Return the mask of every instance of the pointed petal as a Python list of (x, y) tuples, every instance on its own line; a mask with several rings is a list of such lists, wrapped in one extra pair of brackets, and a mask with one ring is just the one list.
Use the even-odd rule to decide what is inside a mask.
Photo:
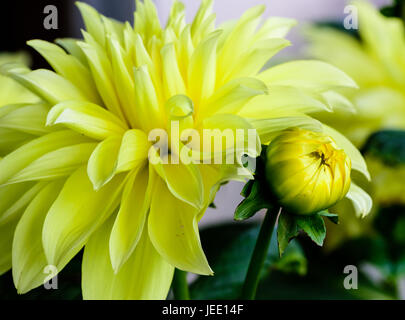
[(175, 49), (174, 44), (167, 44), (161, 49), (163, 72), (163, 82), (165, 94), (167, 99), (175, 95), (181, 94), (185, 94), (186, 90), (184, 82), (179, 69), (178, 62)]
[(54, 265), (65, 265), (83, 246), (91, 235), (109, 216), (118, 205), (123, 183), (123, 176), (118, 176), (103, 188), (96, 192), (87, 176), (86, 168), (82, 167), (70, 176), (56, 200), (51, 207), (46, 217), (43, 229), (42, 236), (43, 246), (48, 263)]
[(204, 118), (215, 113), (226, 113), (235, 114), (251, 99), (259, 95), (264, 95), (268, 93), (268, 87), (261, 81), (254, 78), (239, 78), (230, 81), (216, 91), (204, 104), (200, 111), (200, 117)]
[(85, 32), (82, 32), (86, 42), (78, 42), (78, 44), (86, 56), (94, 80), (98, 91), (107, 109), (111, 111), (121, 119), (124, 119), (123, 113), (121, 107), (116, 91), (113, 80), (114, 78), (111, 63), (105, 51), (90, 35)]
[[(150, 195), (153, 181), (148, 177), (149, 173), (148, 166), (134, 171), (131, 175), (126, 183), (122, 196), (121, 205), (113, 226), (110, 238), (110, 255), (113, 268), (116, 274), (121, 267), (128, 259), (131, 255), (136, 247), (143, 231), (146, 218), (150, 205)], [(153, 176), (153, 169), (151, 173)]]
[[(5, 106), (1, 107), (0, 116), (0, 128), (5, 128), (17, 130), (30, 134), (35, 135), (42, 135), (49, 132), (51, 130), (45, 127), (47, 114), (49, 110), (49, 108), (43, 104), (25, 105), (13, 105)], [(14, 107), (14, 110), (9, 110), (9, 112), (5, 113), (7, 107)]]
[(142, 65), (134, 70), (135, 84), (135, 91), (136, 111), (138, 118), (138, 125), (146, 131), (148, 132), (155, 128), (163, 128), (163, 117), (164, 113), (160, 110), (160, 106), (156, 92), (156, 89), (152, 80), (149, 72), (146, 66)]
[(34, 93), (46, 101), (51, 105), (54, 105), (60, 102), (68, 100), (86, 101), (87, 99), (85, 95), (72, 83), (63, 77), (49, 70), (41, 69), (29, 72), (28, 70), (21, 70), (12, 66), (5, 66), (9, 69), (3, 72)]
[(295, 116), (275, 118), (265, 119), (252, 120), (250, 121), (257, 131), (261, 141), (263, 144), (267, 144), (271, 142), (271, 140), (283, 130), (293, 127), (303, 128), (304, 129), (317, 132), (322, 132), (322, 124), (317, 120), (305, 115)]
[(72, 174), (75, 170), (88, 162), (89, 158), (97, 144), (95, 143), (81, 143), (52, 151), (31, 162), (30, 164), (15, 175), (9, 179), (9, 183), (17, 183), (27, 181), (32, 181), (54, 179)]
[(99, 190), (103, 186), (109, 182), (114, 176), (116, 172), (118, 154), (121, 144), (121, 140), (122, 140), (120, 136), (113, 136), (106, 139), (99, 143), (91, 155), (88, 162), (87, 171), (89, 178), (93, 185), (95, 190)]
[(300, 89), (289, 86), (272, 86), (268, 88), (269, 94), (255, 97), (243, 106), (238, 115), (248, 118), (260, 119), (267, 118), (277, 118), (287, 116), (295, 116), (299, 113), (308, 113), (326, 111), (332, 111), (332, 108), (325, 104), (321, 96), (312, 95)]
[[(16, 198), (14, 196), (15, 202), (4, 210), (5, 211), (0, 212), (0, 225), (7, 223), (12, 220), (17, 219), (21, 216), (24, 211), (26, 207), (37, 194), (46, 184), (45, 182), (40, 182), (33, 185), (31, 184), (22, 184), (24, 185), (32, 186), (23, 193), (19, 194)], [(6, 192), (11, 189), (15, 192), (15, 189), (9, 186), (2, 187), (7, 190), (5, 193), (10, 195), (10, 192)], [(9, 203), (9, 201), (3, 201), (2, 205)]]
[(153, 165), (157, 172), (166, 183), (168, 188), (174, 196), (181, 200), (198, 209), (201, 209), (203, 205), (204, 193), (202, 178), (198, 168), (194, 163), (185, 164), (180, 160), (178, 164), (174, 163), (168, 163), (164, 164), (153, 160)]
[(163, 181), (159, 181), (153, 195), (148, 223), (149, 229), (149, 235), (152, 242), (157, 251), (161, 254), (163, 258), (173, 265), (180, 269), (199, 274), (210, 275), (213, 273), (209, 266), (201, 245), (197, 222), (197, 217), (198, 211), (184, 202), (174, 197), (167, 188)]
[(90, 72), (77, 58), (72, 55), (67, 54), (63, 49), (56, 45), (43, 40), (32, 40), (27, 42), (28, 45), (32, 47), (42, 55), (49, 63), (55, 71), (76, 86), (87, 98), (91, 102), (98, 104), (102, 103)]
[(141, 164), (147, 159), (150, 146), (147, 135), (143, 131), (135, 129), (132, 129), (125, 132), (122, 139), (121, 146), (119, 152), (117, 165), (116, 172), (122, 172), (131, 170)]
[[(63, 185), (63, 181), (57, 181), (48, 184), (40, 191), (28, 206), (18, 224), (15, 233), (13, 243), (12, 257), (13, 269), (12, 269), (14, 284), (20, 294), (25, 293), (42, 284), (45, 279), (44, 269), (48, 264), (42, 246), (42, 228), (47, 212), (59, 193)], [(60, 271), (62, 266), (57, 266)]]
[(97, 105), (88, 102), (72, 101), (66, 101), (68, 102), (63, 102), (56, 105), (49, 111), (47, 118), (47, 125), (49, 126), (57, 124), (61, 124), (87, 136), (96, 139), (101, 140), (115, 134), (121, 134), (126, 130), (126, 125), (122, 122), (112, 113)]
[(349, 190), (346, 196), (347, 198), (351, 200), (355, 209), (356, 213), (356, 215), (363, 218), (370, 213), (373, 203), (371, 197), (362, 189), (352, 182)]
[(272, 67), (261, 73), (258, 77), (268, 85), (277, 85), (290, 86), (318, 91), (324, 91), (340, 87), (357, 88), (357, 86), (353, 80), (342, 71), (327, 63), (313, 60), (299, 60), (285, 63)]
[(139, 299), (143, 300), (156, 299), (166, 299), (169, 290), (173, 275), (174, 268), (165, 261), (156, 251), (148, 238), (147, 226), (141, 237), (135, 250), (116, 275), (112, 268), (109, 253), (109, 237), (114, 219), (113, 217), (96, 231), (89, 240), (85, 247), (82, 266), (82, 282), (83, 298), (87, 300), (92, 299), (103, 300), (116, 299), (120, 300)]
[(27, 166), (32, 162), (47, 153), (67, 146), (89, 141), (81, 135), (70, 130), (64, 130), (48, 134), (33, 140), (12, 152), (0, 160), (0, 185), (6, 183), (8, 179), (16, 174)]
[(214, 33), (207, 39), (200, 43), (196, 48), (191, 58), (191, 59), (188, 71), (188, 93), (193, 102), (198, 105), (200, 101), (204, 100), (211, 96), (215, 88), (216, 80), (216, 63), (217, 59), (216, 52), (216, 48), (220, 31)]
[(324, 132), (332, 137), (340, 148), (342, 148), (351, 160), (352, 165), (352, 169), (359, 171), (361, 173), (369, 180), (372, 179), (369, 172), (365, 161), (359, 150), (343, 135), (334, 129), (326, 125), (323, 125)]

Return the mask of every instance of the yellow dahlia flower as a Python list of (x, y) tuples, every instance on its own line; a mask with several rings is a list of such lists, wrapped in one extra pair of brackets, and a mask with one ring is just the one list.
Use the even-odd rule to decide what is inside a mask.
[(370, 134), (381, 129), (405, 129), (405, 45), (404, 22), (398, 18), (386, 18), (368, 2), (358, 1), (353, 3), (358, 8), (359, 20), (359, 34), (361, 41), (345, 33), (335, 29), (318, 27), (308, 29), (310, 44), (308, 50), (311, 55), (328, 62), (340, 68), (353, 78), (359, 86), (359, 90), (353, 90), (346, 92), (345, 97), (353, 102), (355, 109), (349, 110), (343, 106), (346, 104), (342, 101), (340, 112), (336, 112), (332, 117), (326, 114), (322, 115), (320, 119), (328, 122), (345, 134), (358, 146), (362, 146)]
[[(34, 102), (39, 99), (28, 90), (23, 87), (15, 81), (7, 77), (0, 75), (0, 106), (9, 104), (26, 103)], [(30, 58), (26, 53), (22, 52), (16, 53), (0, 53), (0, 66), (9, 63), (18, 63), (23, 64), (28, 66), (30, 63)]]
[[(319, 27), (311, 27), (307, 33), (310, 43), (308, 51), (311, 56), (321, 59), (338, 67), (351, 76), (359, 86), (359, 90), (346, 90), (340, 97), (341, 104), (336, 104), (336, 111), (333, 115), (325, 113), (315, 115), (318, 119), (336, 128), (347, 136), (357, 147), (362, 147), (368, 138), (373, 132), (385, 129), (405, 129), (405, 43), (404, 24), (401, 19), (384, 17), (380, 12), (369, 3), (362, 1), (352, 3), (357, 7), (359, 16), (359, 34), (360, 40), (346, 33), (331, 28)], [(372, 176), (372, 184), (369, 188), (375, 204), (392, 202), (405, 203), (403, 184), (405, 170), (402, 166), (388, 167), (376, 158), (367, 156), (366, 160)], [(337, 245), (343, 240), (350, 236), (357, 236), (369, 230), (370, 226), (366, 223), (353, 218), (351, 214), (351, 207), (349, 203), (342, 203), (335, 209), (342, 213), (342, 228), (333, 227), (333, 236), (329, 238), (331, 247)], [(350, 106), (351, 101), (354, 107)]]
[(302, 129), (288, 129), (275, 138), (267, 148), (266, 177), (281, 206), (285, 208), (292, 213), (303, 215), (309, 215), (329, 208), (344, 198), (350, 187), (351, 162), (343, 150), (338, 147), (332, 138), (324, 134), (316, 133)]
[[(294, 61), (261, 71), (266, 61), (290, 43), (283, 37), (294, 23), (291, 19), (270, 18), (259, 27), (264, 6), (251, 8), (237, 21), (228, 22), (216, 28), (211, 0), (204, 0), (192, 24), (186, 24), (183, 3), (174, 2), (167, 25), (162, 29), (152, 0), (137, 1), (134, 26), (104, 17), (86, 4), (78, 3), (87, 31), (83, 31), (83, 40), (63, 39), (56, 41), (61, 46), (38, 40), (28, 42), (48, 61), (55, 71), (30, 69), (17, 65), (5, 65), (1, 71), (42, 98), (39, 103), (0, 108), (1, 125), (6, 125), (16, 132), (25, 132), (31, 135), (22, 146), (15, 146), (11, 137), (5, 137), (3, 157), (0, 163), (0, 251), (13, 254), (2, 263), (2, 273), (12, 267), (14, 283), (22, 294), (43, 283), (43, 266), (54, 265), (59, 271), (84, 247), (82, 278), (83, 297), (87, 299), (165, 299), (171, 283), (174, 267), (199, 274), (208, 275), (213, 273), (202, 250), (197, 225), (222, 181), (253, 177), (241, 160), (241, 155), (248, 154), (253, 158), (260, 153), (261, 143), (269, 143), (276, 133), (290, 127), (303, 127), (316, 131), (328, 130), (335, 139), (340, 139), (354, 169), (368, 175), (367, 169), (359, 151), (337, 132), (305, 114), (322, 110), (330, 110), (333, 106), (320, 98), (320, 94), (338, 88), (352, 88), (357, 86), (346, 74), (328, 64), (316, 61)], [(230, 148), (217, 145), (210, 149), (194, 139), (184, 139), (184, 132), (203, 133), (207, 129), (233, 133), (236, 162), (223, 164), (219, 160), (228, 159)], [(252, 143), (244, 143), (244, 137), (254, 131)], [(164, 138), (157, 129), (170, 133)], [(184, 155), (190, 156), (189, 162), (183, 161)], [(218, 140), (226, 140), (227, 135), (221, 135)]]

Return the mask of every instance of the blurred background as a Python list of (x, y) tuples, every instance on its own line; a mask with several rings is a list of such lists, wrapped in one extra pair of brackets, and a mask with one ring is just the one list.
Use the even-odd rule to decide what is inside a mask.
[[(379, 225), (372, 238), (359, 237), (350, 242), (344, 243), (331, 254), (318, 249), (306, 239), (300, 239), (300, 243), (294, 243), (286, 258), (277, 259), (277, 247), (272, 247), (267, 262), (272, 271), (259, 290), (259, 298), (352, 299), (388, 299), (405, 298), (405, 284), (404, 277), (392, 279), (391, 268), (397, 270), (398, 266), (393, 267), (390, 258), (386, 256), (390, 250), (396, 252), (397, 247), (392, 247), (375, 234), (391, 237), (391, 232), (397, 223), (397, 213), (404, 210), (402, 206), (388, 208), (384, 214), (387, 219), (382, 218), (377, 220)], [(219, 298), (232, 298), (232, 292), (243, 274), (254, 244), (257, 229), (252, 222), (238, 225), (231, 225), (236, 206), (244, 199), (240, 195), (243, 183), (228, 183), (221, 188), (214, 202), (216, 208), (209, 208), (201, 223), (203, 245), (217, 275), (221, 279), (219, 283), (201, 277), (193, 284), (192, 293), (194, 298), (212, 299)], [(10, 1), (2, 0), (0, 15), (1, 33), (0, 52), (11, 52), (24, 51), (30, 54), (32, 68), (49, 67), (44, 59), (25, 44), (27, 40), (36, 38), (51, 41), (57, 38), (68, 37), (79, 38), (83, 23), (73, 0), (42, 0), (28, 1), (16, 0)], [(214, 6), (218, 23), (239, 17), (248, 8), (258, 4), (267, 5), (265, 16), (279, 16), (297, 19), (302, 24), (332, 22), (337, 25), (342, 24), (345, 15), (344, 8), (349, 2), (342, 0), (216, 0)], [(22, 298), (33, 299), (71, 299), (80, 298), (80, 255), (70, 265), (61, 275), (64, 279), (61, 289), (54, 293), (46, 293), (40, 288)], [(81, 0), (93, 6), (103, 14), (121, 21), (133, 21), (134, 0)], [(362, 290), (349, 292), (341, 288), (343, 267), (351, 264), (362, 264)], [(285, 50), (275, 58), (281, 61), (300, 57), (302, 46), (306, 43), (297, 27), (286, 37), (293, 42), (293, 46)], [(42, 23), (47, 15), (43, 9), (48, 5), (55, 5), (58, 11), (57, 29), (47, 30)], [(0, 298), (16, 298), (15, 293), (10, 291), (12, 287), (11, 276), (0, 276)], [(161, 21), (166, 22), (172, 0), (155, 0)], [(188, 22), (192, 19), (200, 4), (200, 0), (181, 0), (186, 4)], [(392, 4), (391, 0), (369, 0), (379, 8)], [(402, 240), (405, 233), (405, 219), (401, 219), (402, 227), (399, 232)], [(227, 248), (227, 256), (220, 253), (222, 248)], [(220, 228), (215, 227), (219, 222), (224, 223)], [(236, 260), (242, 271), (235, 267)], [(405, 269), (405, 258), (401, 268)], [(258, 214), (254, 219), (261, 219)]]

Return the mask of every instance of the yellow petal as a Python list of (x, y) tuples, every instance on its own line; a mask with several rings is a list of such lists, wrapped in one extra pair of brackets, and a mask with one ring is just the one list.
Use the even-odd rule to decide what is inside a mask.
[(139, 126), (145, 131), (149, 132), (151, 130), (155, 128), (163, 128), (164, 122), (163, 123), (164, 116), (164, 112), (161, 108), (156, 94), (156, 90), (146, 66), (144, 65), (134, 70), (135, 84), (136, 82), (135, 88), (136, 114), (137, 112)]
[(27, 44), (39, 52), (49, 63), (55, 71), (76, 86), (87, 98), (91, 102), (98, 104), (102, 103), (90, 73), (88, 69), (75, 57), (66, 53), (63, 49), (56, 45), (43, 40), (32, 40), (27, 42)]
[(93, 185), (95, 190), (99, 189), (110, 181), (114, 176), (116, 172), (118, 154), (121, 144), (121, 136), (113, 136), (106, 139), (99, 143), (91, 155), (88, 162), (87, 170), (89, 178)]
[(203, 183), (200, 172), (197, 166), (193, 163), (185, 164), (179, 159), (178, 164), (174, 163), (173, 164), (169, 158), (168, 163), (157, 163), (154, 161), (153, 165), (157, 172), (166, 183), (168, 188), (174, 196), (181, 200), (198, 209), (201, 209), (203, 205), (204, 193)]
[(34, 71), (28, 72), (26, 70), (21, 72), (20, 69), (9, 66), (7, 71), (5, 73), (31, 91), (46, 101), (51, 105), (54, 105), (60, 102), (68, 100), (86, 101), (87, 99), (85, 95), (72, 83), (63, 77), (51, 71), (43, 69), (39, 69)]
[(9, 129), (0, 128), (0, 156), (4, 156), (12, 152), (17, 149), (24, 144), (33, 139), (37, 137), (35, 136), (15, 130)]
[(102, 47), (105, 45), (105, 33), (104, 26), (101, 20), (101, 15), (92, 7), (85, 3), (81, 2), (75, 2), (80, 11), (85, 24), (86, 29)]
[(358, 149), (343, 135), (334, 129), (326, 125), (323, 125), (323, 129), (325, 133), (332, 137), (338, 146), (343, 149), (348, 156), (351, 160), (352, 165), (352, 169), (359, 171), (361, 173), (369, 180), (371, 179), (370, 174), (367, 168), (366, 162)]
[[(43, 270), (48, 265), (42, 245), (42, 229), (45, 218), (48, 211), (63, 185), (63, 181), (56, 181), (50, 183), (41, 190), (30, 203), (19, 222), (16, 229), (13, 242), (12, 259), (13, 268), (12, 271), (14, 284), (20, 294), (25, 293), (45, 282), (46, 275)], [(62, 270), (63, 266), (57, 266), (58, 270)]]
[(147, 135), (143, 131), (135, 129), (132, 129), (125, 132), (123, 136), (117, 162), (116, 172), (122, 172), (131, 170), (141, 164), (147, 159), (150, 146)]
[(287, 116), (294, 116), (298, 113), (308, 113), (324, 111), (332, 111), (331, 107), (324, 102), (322, 96), (310, 94), (304, 90), (289, 86), (270, 86), (268, 89), (269, 94), (255, 97), (245, 104), (244, 104), (238, 114), (243, 117), (259, 119), (268, 118), (273, 118)]
[(88, 139), (70, 130), (60, 131), (54, 132), (33, 140), (12, 152), (0, 160), (0, 185), (6, 183), (8, 179), (16, 174), (27, 166), (32, 162), (47, 153), (67, 146), (85, 142), (88, 142)]
[(200, 101), (210, 97), (215, 88), (216, 78), (216, 63), (217, 59), (216, 52), (216, 48), (219, 36), (222, 31), (217, 31), (210, 36), (210, 37), (199, 44), (192, 55), (188, 71), (188, 94), (194, 103), (198, 105)]
[(69, 175), (75, 171), (78, 168), (87, 163), (90, 156), (97, 144), (95, 143), (83, 143), (70, 146), (64, 147), (48, 153), (35, 160), (15, 175), (9, 179), (9, 183), (14, 183), (26, 181), (45, 180), (54, 179)]
[(127, 126), (110, 112), (97, 105), (88, 102), (70, 101), (66, 101), (58, 104), (51, 109), (47, 117), (47, 125), (61, 124), (87, 136), (96, 139), (101, 140), (112, 135), (122, 134)]
[[(32, 186), (22, 193), (17, 196), (14, 203), (8, 207), (5, 207), (1, 213), (0, 211), (0, 225), (5, 224), (12, 220), (19, 218), (23, 212), (26, 207), (36, 195), (47, 183), (40, 182), (33, 185), (27, 184)], [(16, 191), (10, 186), (6, 186), (1, 188), (5, 191), (5, 195), (10, 195), (10, 191)], [(10, 202), (8, 201), (2, 201), (2, 206)], [(26, 184), (23, 184), (25, 189)]]
[(46, 122), (46, 118), (49, 108), (43, 104), (36, 104), (32, 105), (17, 105), (6, 106), (2, 107), (0, 113), (1, 113), (8, 107), (15, 107), (14, 110), (10, 110), (10, 111), (3, 115), (0, 114), (0, 128), (5, 128), (17, 130), (30, 134), (35, 135), (42, 135), (49, 132), (51, 130), (45, 127)]
[[(148, 223), (149, 229), (149, 236), (154, 246), (164, 259), (179, 269), (203, 275), (211, 275), (213, 272), (209, 266), (206, 258), (201, 246), (198, 229), (197, 220), (198, 210), (173, 196), (161, 180), (157, 185), (153, 195)], [(161, 206), (164, 202), (164, 207)]]
[(18, 219), (12, 221), (7, 224), (0, 226), (0, 250), (2, 254), (0, 256), (0, 275), (5, 274), (12, 266), (12, 244), (14, 233), (18, 220)]
[(263, 144), (267, 144), (277, 135), (283, 130), (294, 127), (308, 130), (318, 132), (322, 132), (322, 124), (318, 121), (308, 116), (302, 115), (300, 116), (296, 116), (275, 118), (254, 120), (250, 121), (257, 131)]
[(104, 49), (94, 41), (88, 33), (83, 32), (86, 42), (79, 42), (78, 44), (86, 56), (94, 80), (98, 91), (107, 109), (111, 111), (121, 119), (124, 119), (123, 113), (121, 107), (116, 91), (113, 80), (114, 78), (111, 63)]
[(48, 264), (56, 265), (65, 265), (83, 246), (91, 235), (110, 215), (118, 205), (123, 183), (123, 176), (118, 176), (103, 188), (96, 192), (87, 175), (86, 168), (82, 167), (70, 176), (64, 186), (60, 193), (48, 212), (44, 223), (42, 235), (43, 245)]
[(129, 65), (128, 56), (124, 54), (123, 50), (121, 46), (117, 40), (111, 37), (108, 37), (108, 42), (107, 42), (111, 52), (112, 70), (115, 84), (120, 89), (116, 91), (122, 105), (124, 106), (123, 111), (127, 119), (132, 126), (136, 126), (135, 103), (135, 95), (134, 82), (132, 78), (132, 67), (129, 71), (127, 65)]
[(184, 82), (179, 69), (178, 62), (176, 55), (175, 48), (173, 44), (166, 44), (162, 49), (161, 53), (162, 57), (163, 75), (163, 80), (164, 90), (167, 98), (171, 97), (178, 94), (185, 94), (186, 90)]
[(357, 86), (353, 80), (342, 71), (331, 65), (324, 62), (312, 60), (299, 60), (281, 64), (268, 69), (257, 76), (268, 85), (272, 85), (295, 86), (295, 87), (318, 91), (322, 91), (344, 87), (353, 88), (357, 88)]
[(172, 279), (174, 268), (165, 261), (156, 251), (149, 239), (146, 227), (134, 251), (127, 261), (122, 267), (119, 272), (115, 274), (112, 267), (109, 252), (109, 238), (114, 218), (114, 216), (95, 232), (91, 237), (85, 247), (82, 266), (82, 284), (83, 298), (87, 300), (130, 300), (134, 299), (147, 300), (163, 300), (167, 297)]
[[(133, 252), (137, 245), (143, 232), (147, 214), (149, 210), (150, 202), (150, 194), (152, 190), (153, 182), (153, 176), (148, 178), (149, 173), (148, 166), (132, 172), (124, 188), (120, 207), (111, 232), (110, 243), (110, 255), (113, 268), (116, 274)], [(154, 175), (153, 170), (149, 172)]]
[(226, 113), (233, 114), (238, 112), (251, 99), (259, 95), (268, 94), (268, 87), (260, 80), (253, 78), (241, 78), (230, 81), (216, 91), (203, 105), (200, 111), (199, 115), (202, 119), (215, 113)]

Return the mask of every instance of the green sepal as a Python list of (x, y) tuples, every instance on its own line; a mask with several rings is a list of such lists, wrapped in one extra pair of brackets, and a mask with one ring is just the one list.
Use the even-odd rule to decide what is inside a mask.
[(312, 215), (302, 216), (291, 214), (287, 212), (282, 212), (279, 218), (277, 236), (280, 256), (282, 256), (290, 241), (299, 235), (301, 231), (307, 234), (313, 242), (320, 246), (323, 245), (326, 234), (326, 226), (323, 217), (326, 217), (336, 223), (338, 223), (338, 215), (329, 213), (326, 211), (322, 211)]

